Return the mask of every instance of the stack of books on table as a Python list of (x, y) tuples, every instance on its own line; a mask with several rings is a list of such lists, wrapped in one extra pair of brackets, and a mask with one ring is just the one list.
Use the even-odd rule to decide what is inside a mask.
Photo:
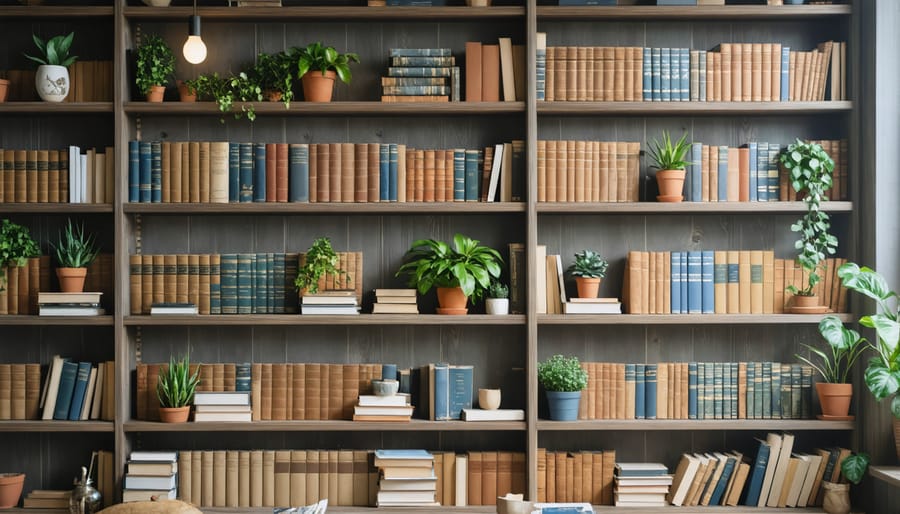
[(197, 391), (194, 396), (194, 422), (201, 422), (222, 421), (249, 422), (252, 418), (250, 392), (244, 391), (231, 391), (219, 392)]
[(563, 314), (621, 314), (621, 304), (618, 298), (572, 298), (563, 304)]
[(158, 499), (175, 499), (177, 495), (177, 454), (173, 451), (134, 451), (130, 454), (124, 479), (123, 502), (150, 501), (152, 496)]
[(91, 316), (104, 315), (105, 311), (100, 305), (101, 292), (64, 293), (60, 292), (38, 292), (39, 315), (44, 316)]
[(415, 507), (436, 506), (440, 505), (435, 500), (437, 478), (434, 472), (434, 457), (425, 450), (417, 449), (400, 449), (396, 450), (375, 450), (374, 465), (379, 468), (379, 477), (376, 507)]
[(667, 497), (673, 478), (664, 464), (656, 463), (617, 463), (615, 469), (615, 488), (614, 493), (616, 506), (648, 507), (667, 506)]
[(151, 304), (150, 315), (198, 315), (199, 311), (196, 304), (189, 302), (186, 303), (174, 302), (162, 303), (155, 303)]
[(324, 315), (358, 315), (360, 308), (358, 304), (357, 298), (353, 290), (335, 290), (331, 291), (323, 291), (313, 294), (304, 294), (301, 299), (301, 314)]
[(410, 395), (405, 393), (398, 393), (391, 396), (360, 395), (358, 404), (354, 408), (353, 421), (389, 421), (406, 422), (410, 421), (413, 412), (413, 408), (410, 403)]
[(451, 53), (451, 48), (392, 48), (390, 52), (390, 64), (387, 75), (381, 79), (383, 92), (381, 102), (449, 102), (452, 96), (453, 101), (459, 101), (460, 96), (459, 91), (460, 69)]
[(33, 490), (26, 495), (23, 501), (23, 508), (54, 509), (68, 509), (71, 490)]
[(416, 300), (416, 289), (375, 289), (376, 302), (373, 306), (373, 314), (418, 314), (418, 310)]

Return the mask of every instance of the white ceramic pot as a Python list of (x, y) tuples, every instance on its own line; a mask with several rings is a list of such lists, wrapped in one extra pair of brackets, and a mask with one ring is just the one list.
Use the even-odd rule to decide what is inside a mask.
[(492, 315), (507, 315), (509, 312), (509, 298), (486, 298), (486, 313)]
[(44, 101), (53, 102), (62, 102), (66, 97), (70, 90), (70, 80), (67, 68), (59, 65), (40, 65), (37, 70), (35, 78), (36, 89), (39, 95)]

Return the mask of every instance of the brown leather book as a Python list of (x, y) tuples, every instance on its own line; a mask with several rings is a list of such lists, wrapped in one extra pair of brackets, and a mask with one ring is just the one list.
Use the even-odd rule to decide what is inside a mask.
[(20, 203), (24, 203), (28, 201), (27, 184), (27, 177), (26, 173), (27, 165), (27, 151), (23, 150), (14, 150), (14, 180), (15, 202)]
[(614, 73), (613, 86), (613, 101), (621, 102), (625, 100), (625, 81), (626, 71), (625, 64), (626, 56), (625, 47), (616, 46), (613, 50), (614, 57), (613, 66)]
[(320, 388), (321, 376), (324, 374), (323, 365), (316, 363), (306, 363), (305, 368), (305, 419), (310, 420), (326, 419), (319, 416), (321, 413)]
[(26, 153), (26, 167), (25, 171), (27, 188), (26, 189), (26, 201), (29, 203), (37, 203), (38, 201), (39, 180), (37, 160), (38, 153), (37, 150), (28, 150)]
[[(601, 47), (602, 61), (602, 66), (603, 88), (602, 93), (603, 101), (615, 101), (615, 47)], [(595, 56), (596, 58), (596, 49)]]
[(163, 141), (160, 146), (161, 146), (161, 201), (164, 203), (171, 203), (172, 177), (172, 142), (168, 141)]
[(354, 182), (355, 170), (355, 152), (353, 143), (342, 143), (339, 145), (341, 157), (340, 163), (341, 193), (341, 202), (350, 203), (354, 201), (355, 195), (355, 186)]
[(575, 58), (574, 62), (575, 68), (574, 73), (575, 79), (574, 87), (575, 101), (586, 101), (588, 96), (588, 80), (589, 74), (587, 65), (589, 60), (588, 53), (588, 47), (581, 46), (579, 47), (572, 47), (575, 51)]
[(331, 180), (330, 176), (331, 168), (330, 144), (316, 144), (317, 158), (317, 201), (321, 203), (327, 203), (332, 201)]
[(227, 492), (227, 456), (225, 450), (216, 450), (212, 452), (213, 456), (213, 501), (212, 506), (218, 507), (222, 507), (226, 506)]
[(452, 188), (448, 190), (447, 185), (453, 183), (453, 160), (454, 150), (438, 150), (436, 154), (435, 192), (435, 201), (440, 202), (453, 201), (453, 193)]
[[(568, 193), (569, 189), (568, 184), (569, 169), (568, 156), (568, 146), (569, 142), (564, 140), (556, 141), (556, 195), (557, 201), (563, 202), (568, 201)], [(571, 174), (574, 176), (574, 169)]]
[[(594, 454), (595, 463), (598, 456), (602, 456), (602, 482), (601, 505), (613, 505), (613, 499), (614, 475), (616, 450), (605, 450), (600, 454)], [(597, 476), (595, 467), (594, 476)]]
[(468, 460), (468, 473), (467, 477), (468, 491), (468, 495), (467, 502), (469, 506), (477, 506), (482, 505), (483, 494), (483, 490), (486, 486), (483, 476), (482, 464), (483, 464), (483, 452), (467, 452)]
[[(409, 149), (406, 156), (406, 172), (403, 183), (404, 187), (406, 201), (412, 202), (416, 201), (417, 189), (416, 183), (421, 180), (424, 181), (424, 150)], [(398, 179), (398, 200), (400, 185)], [(425, 190), (422, 190), (423, 195)], [(422, 187), (424, 188), (424, 182)]]
[[(422, 202), (425, 198), (425, 176), (429, 174), (433, 175), (435, 172), (435, 163), (434, 150), (416, 150), (416, 159), (417, 163), (415, 175), (412, 182), (413, 185), (412, 194), (409, 199), (416, 202)], [(421, 161), (421, 167), (417, 164)], [(421, 159), (418, 158), (421, 154)]]
[(328, 417), (323, 419), (339, 420), (343, 418), (344, 405), (343, 402), (343, 366), (339, 364), (328, 364), (329, 377), (328, 388)]
[(566, 462), (566, 452), (564, 451), (554, 452), (555, 464), (555, 486), (556, 502), (568, 502), (569, 500), (567, 485)]
[(571, 187), (573, 196), (570, 200), (578, 202), (585, 202), (586, 179), (585, 172), (585, 141), (572, 141), (569, 146), (574, 146), (570, 151), (574, 152), (575, 157), (574, 162), (574, 181)]
[(39, 409), (41, 378), (40, 365), (36, 363), (29, 363), (25, 365), (25, 419), (33, 420), (40, 418)]
[(291, 409), (285, 412), (288, 420), (305, 420), (305, 403), (306, 371), (304, 363), (287, 364), (290, 366), (289, 379), (288, 403)]
[(201, 201), (201, 186), (202, 180), (201, 175), (202, 171), (201, 166), (201, 151), (200, 142), (194, 141), (183, 144), (183, 150), (187, 148), (188, 157), (186, 161), (183, 156), (182, 167), (187, 162), (188, 164), (186, 176), (183, 168), (182, 196), (182, 200), (197, 203)]
[[(266, 144), (267, 179), (267, 201), (280, 202), (288, 202), (288, 147), (286, 143), (279, 143), (275, 144)], [(268, 181), (270, 176), (268, 172), (270, 159), (269, 154), (270, 150), (274, 155), (274, 176), (271, 186)], [(269, 189), (274, 190), (270, 200)]]
[(224, 452), (225, 465), (224, 474), (224, 506), (229, 507), (239, 507), (239, 451), (235, 450), (229, 450)]
[[(286, 364), (282, 363), (273, 363), (271, 366), (272, 378), (271, 419), (275, 421), (288, 420), (286, 409), (286, 399), (288, 391)], [(264, 365), (263, 371), (265, 376), (266, 365)], [(263, 383), (265, 388), (265, 377)]]
[(104, 203), (114, 203), (115, 177), (115, 160), (114, 147), (108, 146), (105, 149), (104, 157), (100, 161), (103, 165), (101, 173), (103, 174), (103, 191)]
[(547, 450), (543, 448), (538, 448), (535, 459), (536, 460), (537, 476), (536, 483), (537, 493), (537, 502), (548, 502), (547, 495)]
[(732, 68), (733, 60), (732, 56), (734, 49), (732, 43), (723, 43), (719, 45), (718, 60), (720, 63), (721, 70), (720, 74), (721, 78), (720, 86), (721, 96), (720, 100), (725, 102), (732, 101)]
[(263, 463), (264, 459), (262, 450), (252, 450), (250, 453), (250, 507), (259, 507), (264, 506), (264, 467)]
[[(172, 254), (161, 256), (163, 260), (163, 282), (162, 287), (163, 299), (166, 303), (170, 303), (178, 301), (177, 293), (179, 282), (182, 286), (181, 291), (183, 295), (182, 301), (187, 301), (187, 278), (186, 274), (182, 277), (178, 277), (177, 272), (177, 263), (178, 257), (182, 257), (185, 259), (184, 263), (186, 272), (186, 256), (178, 256)], [(153, 303), (157, 303), (155, 299)]]
[[(200, 258), (199, 254), (191, 254), (186, 256), (187, 258), (187, 278), (188, 282), (187, 297), (187, 301), (199, 307), (200, 305)], [(184, 269), (180, 267), (184, 265), (179, 260), (179, 273)]]
[(319, 174), (318, 167), (318, 144), (308, 144), (309, 156), (309, 185), (310, 203), (316, 203), (320, 201), (318, 198), (318, 192), (320, 188), (318, 181)]
[(199, 145), (199, 197), (197, 201), (204, 203), (209, 203), (210, 199), (211, 168), (210, 165), (210, 142), (206, 141), (201, 141)]
[(549, 139), (546, 143), (545, 159), (546, 175), (546, 201), (551, 202), (556, 202), (560, 201), (557, 190), (557, 153), (558, 141)]
[(141, 314), (149, 314), (151, 305), (153, 302), (153, 256), (145, 254), (143, 255), (136, 255), (136, 257), (141, 259), (141, 287), (140, 291), (141, 305)]
[(341, 143), (331, 143), (329, 146), (329, 183), (330, 201), (334, 203), (342, 202), (343, 196), (342, 188), (343, 184), (343, 167), (342, 160), (343, 156)]
[(40, 203), (47, 203), (49, 196), (49, 158), (47, 150), (37, 150), (35, 153), (35, 162), (37, 182), (37, 196), (36, 201)]
[(740, 43), (731, 44), (731, 100), (736, 102), (743, 101), (743, 51), (742, 49), (744, 45)]
[(368, 178), (368, 145), (364, 143), (359, 144), (353, 144), (354, 158), (354, 202), (364, 203), (368, 201), (368, 191), (369, 187)]
[[(537, 140), (537, 191), (538, 195), (537, 200), (539, 202), (547, 202), (547, 148), (548, 140)], [(488, 151), (486, 148), (485, 155), (485, 160), (487, 163), (488, 157)], [(493, 148), (490, 152), (491, 159), (493, 159)]]
[(12, 410), (12, 389), (13, 391), (11, 364), (0, 364), (0, 420), (9, 420), (13, 419)]
[[(209, 276), (210, 288), (210, 310), (211, 314), (221, 314), (221, 277), (220, 273), (221, 261), (221, 254), (210, 254)], [(218, 305), (217, 309), (213, 309), (212, 305)]]
[[(490, 180), (491, 170), (493, 162), (494, 150), (494, 146), (489, 146), (484, 148), (483, 154), (484, 158), (482, 163), (479, 200), (483, 202), (488, 201), (488, 191), (490, 184)], [(442, 150), (437, 150), (436, 165), (440, 169), (435, 172), (438, 174), (443, 175), (443, 168), (444, 155)]]
[[(148, 289), (152, 294), (151, 303), (161, 303), (165, 301), (166, 294), (167, 290), (166, 285), (165, 262), (167, 256), (159, 254), (152, 256), (152, 287)], [(149, 304), (145, 307), (149, 313), (150, 306)]]
[(366, 145), (367, 151), (367, 198), (368, 202), (378, 202), (380, 198), (380, 170), (379, 166), (380, 158), (380, 145), (377, 143), (370, 143)]
[(487, 44), (482, 44), (482, 101), (489, 102), (495, 102), (500, 101), (500, 49), (499, 45)]
[(3, 164), (2, 171), (3, 192), (2, 201), (4, 203), (12, 203), (16, 201), (15, 194), (15, 151), (6, 149), (2, 153)]
[(610, 403), (609, 386), (608, 363), (594, 363), (597, 369), (598, 387), (595, 393), (595, 403), (597, 403), (597, 410), (596, 414), (598, 419), (610, 419)]
[[(60, 152), (55, 150), (49, 150), (47, 158), (48, 162), (48, 202), (53, 203), (60, 203), (60, 167), (59, 156)], [(3, 164), (2, 159), (4, 151), (0, 150), (0, 202), (2, 202), (4, 197), (3, 192)]]
[(602, 72), (602, 52), (599, 47), (590, 46), (586, 48), (586, 61), (587, 59), (586, 72), (587, 76), (586, 83), (586, 101), (598, 101), (602, 100), (603, 75)]
[(566, 47), (566, 97), (568, 101), (578, 101), (578, 48), (574, 46)]
[(482, 43), (478, 42), (466, 42), (465, 47), (465, 76), (465, 100), (469, 102), (479, 102), (483, 101), (482, 90), (483, 74), (482, 67)]
[(625, 375), (625, 365), (620, 363), (615, 363), (612, 370), (614, 378), (615, 410), (612, 414), (615, 419), (626, 419), (626, 410), (628, 405), (626, 396)]
[(635, 76), (634, 72), (636, 64), (633, 49), (632, 47), (623, 47), (624, 73), (624, 101), (635, 101), (635, 88), (634, 84)]
[(205, 315), (210, 313), (210, 254), (202, 254), (198, 256), (199, 266), (199, 301), (198, 306), (199, 314)]
[(179, 470), (178, 475), (178, 499), (187, 502), (191, 502), (192, 498), (192, 450), (183, 450), (178, 452), (178, 458), (177, 465)]
[(342, 410), (341, 419), (348, 420), (352, 418), (353, 412), (359, 396), (359, 388), (360, 366), (357, 364), (344, 364), (342, 372), (343, 373), (342, 386)]
[(262, 419), (262, 411), (261, 407), (262, 399), (262, 363), (251, 363), (251, 419), (254, 421), (258, 421)]
[(292, 463), (290, 450), (279, 450), (274, 452), (274, 465), (273, 469), (274, 473), (274, 501), (273, 506), (278, 507), (294, 505), (291, 502), (291, 467)]
[(567, 466), (570, 461), (572, 464), (571, 491), (570, 500), (574, 502), (579, 502), (583, 501), (583, 496), (584, 492), (583, 487), (583, 456), (581, 452), (574, 452), (567, 457)]
[(544, 32), (542, 37), (538, 38), (543, 41), (546, 55), (545, 86), (545, 101), (553, 101), (558, 99), (555, 95), (555, 90), (556, 86), (555, 82), (556, 64), (556, 59), (554, 47), (546, 47), (546, 35)]
[(260, 420), (265, 421), (272, 420), (273, 390), (273, 363), (261, 363), (261, 401)]
[(558, 47), (548, 47), (547, 51), (549, 57), (551, 50), (554, 54), (554, 96), (556, 101), (568, 101), (568, 87), (567, 83), (568, 79), (568, 48), (564, 46)]
[(545, 485), (546, 501), (549, 502), (557, 502), (556, 489), (556, 453), (554, 452), (546, 451), (545, 455), (546, 465), (546, 481)]
[(148, 365), (143, 363), (137, 363), (135, 379), (136, 387), (136, 420), (149, 420), (148, 410), (149, 406), (148, 398), (150, 393), (149, 388), (150, 381), (148, 375), (149, 372)]
[(215, 492), (214, 469), (215, 466), (214, 451), (202, 451), (200, 455), (201, 459), (200, 471), (201, 475), (200, 489), (201, 495), (201, 506), (210, 507), (214, 505)]

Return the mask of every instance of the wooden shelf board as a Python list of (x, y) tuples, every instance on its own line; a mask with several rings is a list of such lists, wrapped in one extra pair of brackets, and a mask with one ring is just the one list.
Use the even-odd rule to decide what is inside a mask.
[[(705, 214), (742, 213), (752, 214), (767, 213), (780, 214), (778, 213), (792, 214), (806, 212), (806, 206), (801, 202), (686, 202), (670, 203), (648, 202), (600, 203), (591, 202), (587, 203), (567, 202), (541, 202), (536, 204), (537, 212), (549, 214), (583, 214), (587, 213), (644, 214)], [(823, 210), (832, 213), (852, 212), (853, 206), (852, 202), (846, 201), (823, 202)]]
[(114, 208), (112, 204), (82, 204), (60, 203), (4, 203), (0, 202), (0, 213), (9, 214), (58, 214), (62, 215), (79, 214), (104, 213), (114, 213)]
[(0, 19), (5, 20), (13, 18), (49, 18), (58, 19), (81, 18), (93, 18), (112, 17), (114, 13), (113, 6), (2, 6), (0, 9)]
[(0, 421), (0, 432), (92, 432), (108, 432), (110, 433), (114, 431), (114, 423), (109, 421), (78, 421), (40, 420), (16, 420), (14, 421)]
[[(257, 116), (336, 116), (357, 115), (380, 116), (410, 116), (487, 115), (525, 113), (525, 102), (457, 102), (435, 103), (384, 103), (376, 101), (345, 101), (322, 103), (298, 102), (291, 102), (291, 108), (286, 110), (282, 103), (266, 102), (253, 103)], [(137, 102), (125, 102), (124, 107), (125, 113), (145, 115), (182, 115), (187, 114), (231, 117), (233, 113), (222, 113), (214, 102), (165, 102), (159, 103)], [(240, 112), (241, 104), (236, 102), (232, 112)]]
[(343, 326), (357, 325), (361, 326), (372, 325), (440, 325), (454, 326), (463, 325), (525, 325), (525, 315), (515, 315), (497, 316), (478, 314), (459, 316), (453, 316), (430, 314), (384, 314), (336, 315), (302, 315), (296, 314), (278, 315), (212, 315), (194, 316), (162, 315), (125, 316), (125, 325), (136, 326), (291, 326), (318, 325)]
[(537, 114), (542, 115), (591, 116), (601, 115), (616, 116), (636, 115), (643, 116), (666, 116), (670, 115), (689, 116), (727, 116), (736, 115), (759, 116), (804, 114), (829, 114), (852, 111), (853, 105), (851, 101), (793, 102), (570, 102), (566, 101), (554, 102), (538, 101), (537, 106)]
[(900, 467), (894, 466), (869, 466), (869, 474), (873, 477), (886, 483), (893, 487), (900, 487)]
[(0, 326), (21, 326), (26, 325), (43, 326), (47, 325), (58, 326), (113, 326), (113, 315), (95, 316), (48, 316), (26, 315), (0, 315)]
[(537, 429), (543, 431), (623, 431), (716, 430), (823, 430), (849, 431), (854, 429), (854, 421), (840, 421), (761, 419), (715, 420), (632, 420), (611, 419), (568, 422), (541, 420), (537, 421)]
[(70, 103), (66, 102), (55, 103), (51, 102), (5, 102), (0, 104), (0, 115), (7, 114), (71, 114), (94, 113), (111, 113), (115, 110), (112, 102), (74, 102)]
[(610, 20), (695, 20), (699, 19), (716, 20), (744, 20), (748, 19), (761, 20), (805, 19), (819, 17), (849, 16), (852, 12), (851, 5), (811, 5), (789, 6), (745, 5), (729, 5), (725, 6), (544, 6), (538, 6), (536, 13), (539, 21), (554, 20), (583, 20), (588, 19), (597, 21)]
[(243, 432), (342, 431), (350, 432), (409, 431), (522, 431), (526, 429), (525, 422), (478, 422), (413, 420), (409, 422), (366, 422), (338, 420), (326, 421), (282, 421), (177, 423), (178, 424), (141, 421), (131, 421), (123, 423), (125, 432), (207, 432), (236, 431)]
[[(778, 314), (671, 314), (667, 315), (623, 314), (579, 314), (561, 315), (539, 314), (537, 318), (538, 325), (709, 325), (732, 324), (750, 325), (759, 324), (816, 324), (826, 315)], [(850, 322), (854, 321), (852, 314), (843, 313), (835, 315), (845, 322)]]
[(127, 203), (123, 205), (124, 212), (136, 214), (170, 214), (175, 215), (198, 214), (268, 214), (281, 215), (294, 213), (323, 214), (384, 214), (389, 215), (424, 214), (524, 213), (527, 205), (521, 202), (506, 203), (494, 202), (411, 202), (399, 203), (395, 202), (361, 203), (248, 203), (212, 204), (208, 203)]
[[(680, 514), (707, 514), (711, 513), (730, 514), (785, 514), (786, 508), (750, 507), (724, 507), (720, 506), (706, 507), (699, 506), (693, 507), (651, 507), (633, 508), (593, 505), (594, 513), (615, 513), (670, 514), (676, 510)], [(496, 506), (438, 507), (418, 508), (364, 507), (334, 507), (328, 506), (328, 512), (337, 514), (348, 513), (409, 514), (413, 512), (417, 514), (479, 513), (496, 513)], [(271, 507), (232, 508), (214, 507), (203, 507), (204, 514), (234, 514), (238, 513), (257, 514), (271, 514)], [(791, 508), (788, 512), (800, 514), (823, 513), (822, 508)], [(42, 514), (38, 509), (26, 509), (30, 513)], [(48, 511), (48, 514), (58, 514), (63, 511)]]
[[(401, 22), (409, 20), (463, 20), (468, 21), (480, 19), (515, 18), (525, 17), (525, 8), (520, 6), (472, 7), (455, 6), (445, 7), (378, 7), (356, 6), (333, 7), (327, 6), (298, 6), (294, 7), (200, 7), (198, 11), (204, 22), (219, 20), (264, 21), (291, 22), (311, 20), (341, 21), (352, 20), (375, 20), (387, 22)], [(191, 7), (176, 7), (156, 8), (140, 6), (124, 8), (125, 17), (134, 20), (174, 20), (181, 22), (194, 13)]]

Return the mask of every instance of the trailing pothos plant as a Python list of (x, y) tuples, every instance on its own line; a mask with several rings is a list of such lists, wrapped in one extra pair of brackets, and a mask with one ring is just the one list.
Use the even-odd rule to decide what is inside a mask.
[(281, 100), (288, 109), (293, 96), (293, 74), (294, 59), (285, 52), (280, 52), (273, 54), (259, 53), (255, 65), (249, 73), (265, 94), (272, 91), (281, 93)]
[(333, 249), (329, 237), (318, 237), (304, 255), (304, 260), (298, 271), (295, 281), (295, 285), (299, 291), (314, 294), (318, 292), (318, 281), (326, 274), (331, 274), (336, 276), (347, 275), (346, 284), (350, 283), (351, 277), (347, 272), (339, 267), (339, 257)]
[(211, 99), (216, 102), (220, 111), (226, 113), (231, 110), (234, 100), (234, 94), (231, 88), (229, 78), (221, 77), (215, 72), (198, 76), (194, 83), (197, 93), (199, 97)]
[[(234, 99), (244, 102), (251, 102), (242, 104), (241, 109), (241, 113), (246, 113), (248, 120), (254, 121), (256, 116), (254, 107), (252, 102), (263, 100), (263, 91), (256, 77), (252, 77), (246, 72), (242, 71), (236, 75), (232, 76), (229, 81)], [(240, 113), (235, 113), (235, 119), (240, 119)]]
[[(28, 258), (40, 255), (40, 249), (38, 245), (31, 236), (28, 229), (5, 218), (0, 226), (0, 268), (7, 267), (21, 267), (26, 265)], [(6, 280), (6, 273), (0, 274), (0, 291), (5, 290)]]

